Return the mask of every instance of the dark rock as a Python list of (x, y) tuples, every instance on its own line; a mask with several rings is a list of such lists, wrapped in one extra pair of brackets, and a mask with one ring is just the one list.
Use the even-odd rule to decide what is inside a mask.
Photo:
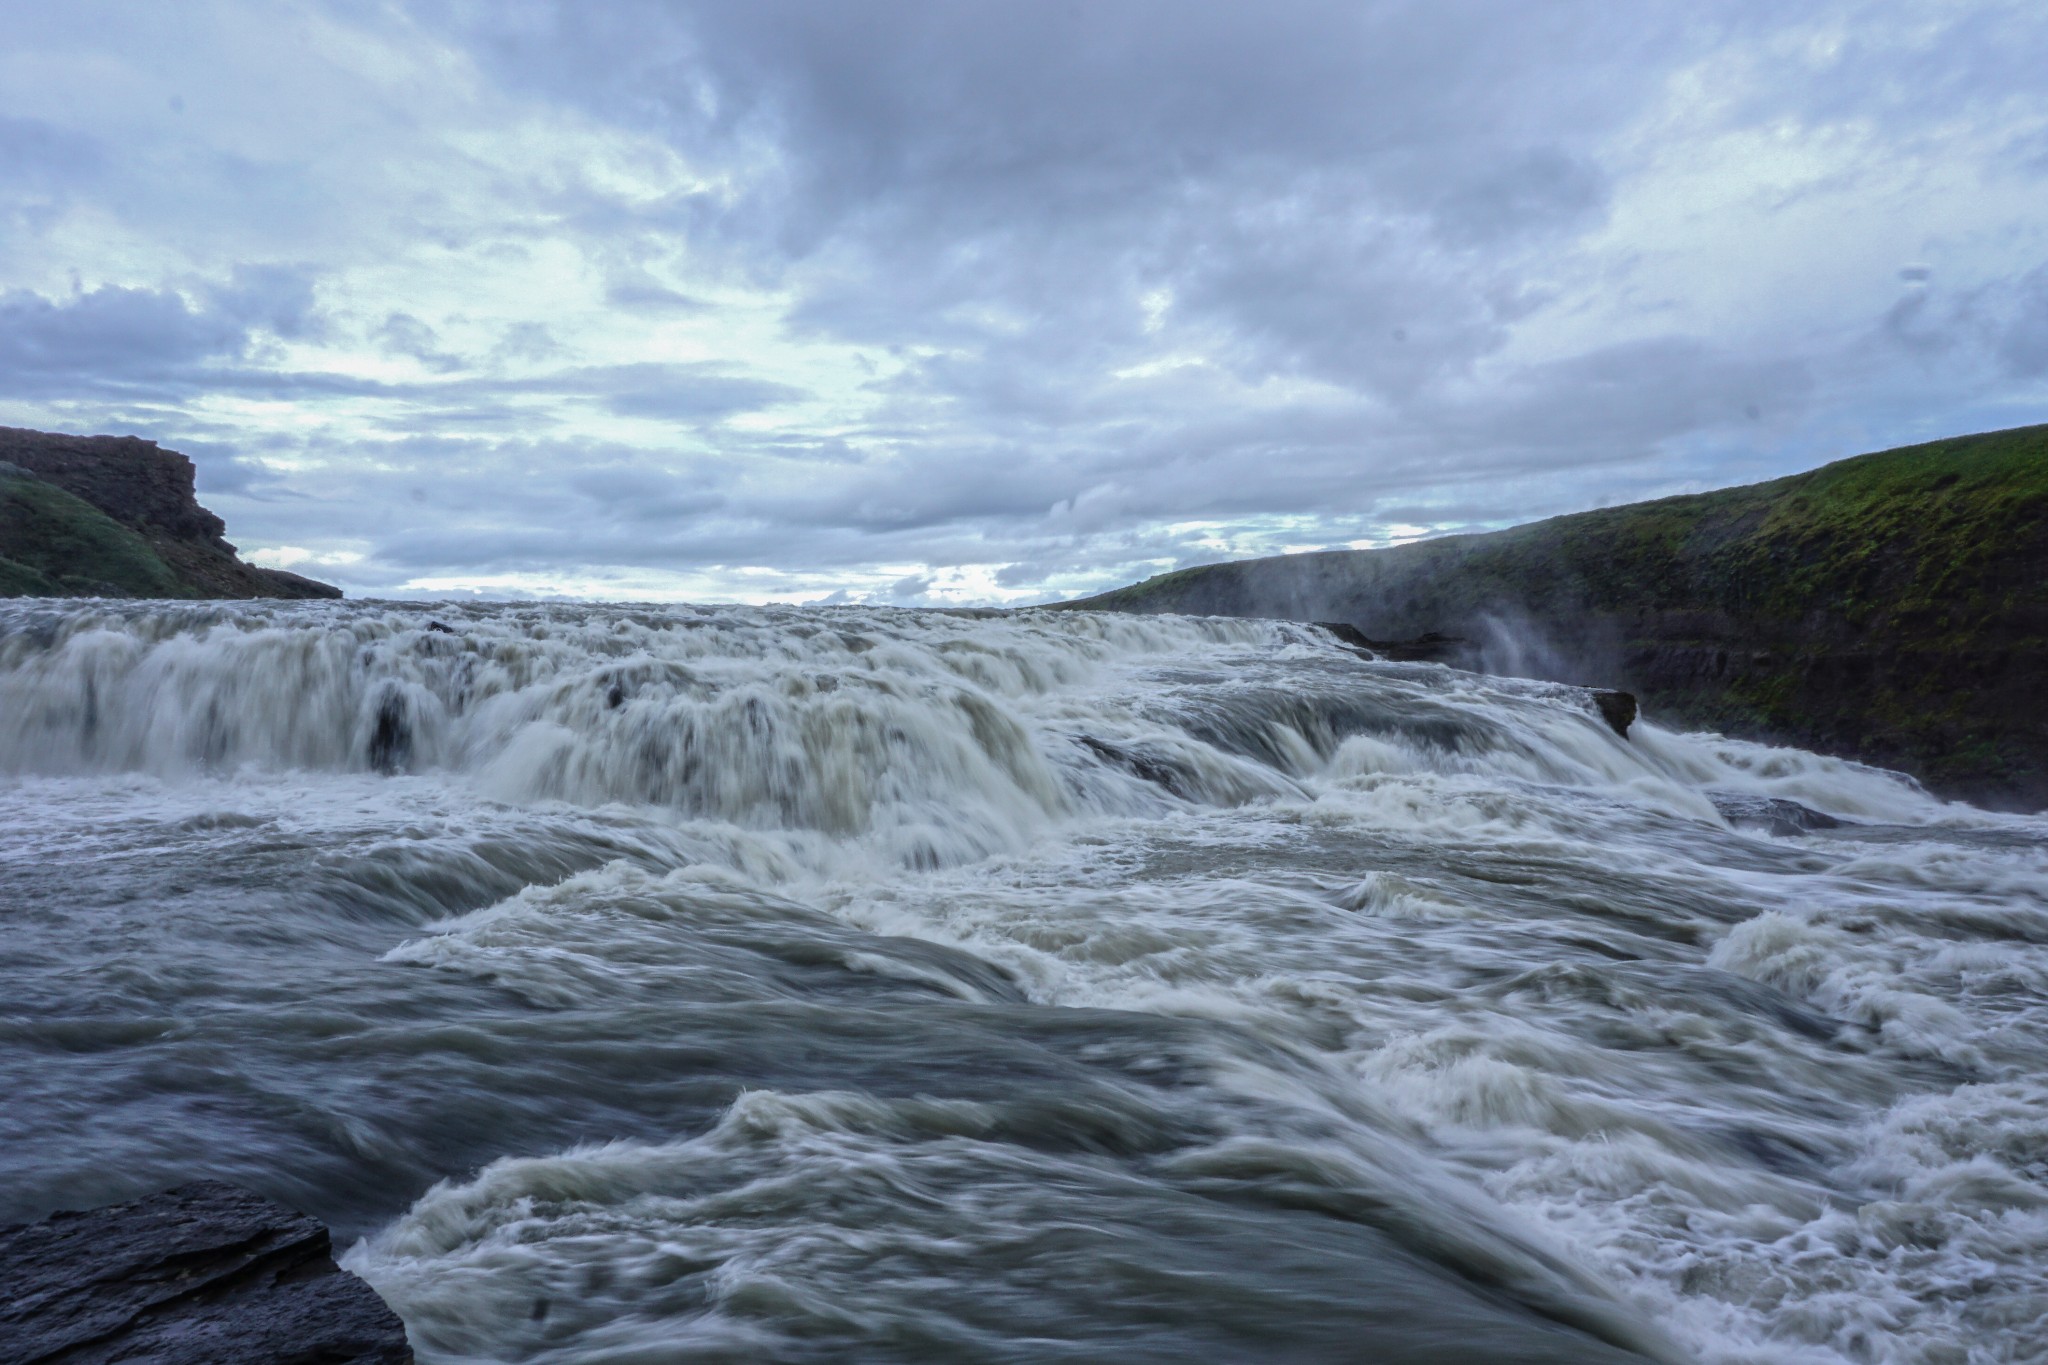
[(453, 635), (458, 633), (453, 628), (444, 623), (437, 620), (430, 620), (425, 628), (427, 632)]
[(1791, 800), (1731, 792), (1714, 791), (1707, 793), (1717, 811), (1735, 827), (1760, 831), (1782, 837), (1792, 837), (1813, 831), (1840, 828), (1844, 821)]
[(1591, 694), (1594, 704), (1602, 718), (1616, 734), (1626, 739), (1630, 727), (1638, 716), (1638, 701), (1632, 693), (1602, 689)]
[(388, 775), (403, 771), (411, 760), (413, 749), (413, 732), (409, 717), (409, 708), (402, 692), (390, 689), (380, 698), (367, 758), (373, 770)]
[(1195, 799), (1196, 791), (1190, 775), (1179, 766), (1152, 755), (1135, 746), (1118, 745), (1092, 736), (1076, 736), (1076, 742), (1106, 762), (1122, 768), (1142, 780), (1155, 784), (1174, 796), (1184, 799)]
[(1401, 662), (1450, 662), (1461, 657), (1469, 644), (1465, 639), (1431, 630), (1408, 640), (1374, 641), (1369, 645), (1381, 658)]
[(401, 1322), (366, 1283), (335, 1266), (327, 1229), (315, 1220), (234, 1186), (209, 1180), (96, 1211), (55, 1213), (41, 1222), (0, 1228), (0, 1357), (12, 1365), (94, 1365), (119, 1361), (182, 1365), (399, 1365), (414, 1359)]
[(1347, 623), (1323, 621), (1313, 623), (1319, 628), (1331, 634), (1341, 643), (1352, 647), (1368, 649), (1372, 647), (1371, 641), (1355, 626)]
[(1355, 626), (1340, 622), (1315, 622), (1318, 627), (1327, 631), (1348, 647), (1368, 650), (1378, 658), (1399, 662), (1451, 662), (1460, 658), (1467, 648), (1468, 642), (1462, 638), (1432, 631), (1407, 640), (1373, 640)]

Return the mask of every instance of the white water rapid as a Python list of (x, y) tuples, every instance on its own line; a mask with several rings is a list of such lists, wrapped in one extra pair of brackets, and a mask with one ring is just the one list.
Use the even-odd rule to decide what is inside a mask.
[(2048, 822), (1938, 803), (1899, 778), (1837, 760), (1639, 724), (1619, 738), (1574, 690), (1360, 658), (1309, 627), (1224, 620), (827, 609), (12, 602), (0, 621), (0, 1222), (217, 1176), (322, 1216), (430, 1362), (877, 1361), (2024, 1362), (2048, 1342)]

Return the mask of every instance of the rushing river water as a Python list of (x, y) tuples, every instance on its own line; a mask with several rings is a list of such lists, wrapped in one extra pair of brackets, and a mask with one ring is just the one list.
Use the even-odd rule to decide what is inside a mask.
[(1979, 1362), (2041, 1360), (2048, 1337), (2048, 823), (1937, 803), (1897, 778), (1836, 760), (1639, 725), (1620, 739), (1574, 690), (1364, 659), (1305, 626), (1044, 613), (978, 616), (840, 609), (27, 603), (0, 607), (0, 1222), (214, 1176), (247, 1184), (324, 1217), (430, 1362), (895, 1361)]

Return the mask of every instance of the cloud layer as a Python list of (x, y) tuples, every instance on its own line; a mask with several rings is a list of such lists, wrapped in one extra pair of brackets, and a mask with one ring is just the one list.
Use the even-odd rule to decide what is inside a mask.
[(967, 602), (1043, 600), (1227, 555), (1385, 541), (1785, 473), (1857, 450), (2048, 416), (2048, 100), (2048, 16), (2025, 4), (1750, 4), (1282, 3), (1263, 6), (713, 3), (220, 5), (167, 17), (0, 1), (0, 422), (150, 435), (195, 455), (203, 492), (254, 555), (379, 595), (459, 593)]

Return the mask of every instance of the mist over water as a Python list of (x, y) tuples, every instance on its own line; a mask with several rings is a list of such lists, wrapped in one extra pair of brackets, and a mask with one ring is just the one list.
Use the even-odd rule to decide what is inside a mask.
[(0, 605), (0, 1221), (213, 1176), (246, 1183), (324, 1217), (429, 1361), (1024, 1360), (2020, 1362), (2048, 1339), (2048, 822), (1937, 803), (1901, 779), (1834, 759), (1638, 725), (1624, 741), (1572, 689), (1357, 658), (1308, 628), (1268, 622), (1038, 613), (980, 616), (851, 609), (85, 604)]

